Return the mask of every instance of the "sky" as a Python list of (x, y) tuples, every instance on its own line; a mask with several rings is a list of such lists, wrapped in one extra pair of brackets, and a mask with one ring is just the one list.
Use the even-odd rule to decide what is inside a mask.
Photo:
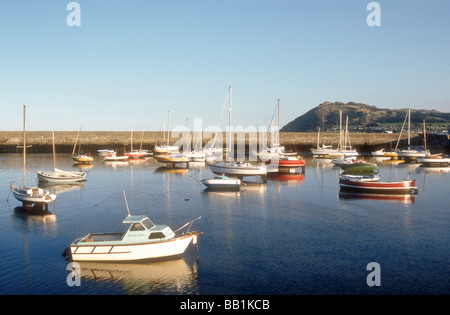
[[(434, 109), (450, 113), (450, 0), (379, 0), (379, 26), (368, 26), (367, 17), (374, 11), (366, 7), (372, 1), (362, 0), (151, 0), (78, 0), (80, 26), (68, 26), (67, 17), (75, 11), (67, 10), (68, 0), (0, 0), (0, 130), (22, 130), (22, 104), (27, 105), (27, 130), (58, 131), (86, 130), (93, 131), (162, 130), (164, 120), (167, 127), (170, 110), (170, 128), (188, 123), (192, 130), (194, 118), (201, 118), (203, 128), (218, 124), (227, 97), (228, 87), (232, 86), (232, 124), (246, 127), (268, 125), (280, 98), (280, 127), (326, 101), (359, 102), (384, 108)], [(226, 110), (220, 127), (224, 129), (229, 120)]]

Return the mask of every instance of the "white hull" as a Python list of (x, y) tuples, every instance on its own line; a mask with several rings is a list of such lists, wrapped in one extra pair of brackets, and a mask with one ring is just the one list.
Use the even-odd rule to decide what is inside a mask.
[(44, 181), (51, 182), (66, 183), (71, 182), (82, 181), (85, 179), (86, 173), (84, 172), (71, 172), (63, 171), (56, 169), (55, 170), (49, 171), (37, 171), (37, 175), (39, 180)]
[(11, 185), (11, 191), (16, 199), (26, 204), (43, 204), (43, 203), (47, 204), (52, 202), (56, 199), (56, 195), (52, 194), (49, 192), (37, 187), (24, 188), (20, 187), (16, 187), (13, 185)]
[(426, 157), (427, 153), (425, 151), (409, 150), (401, 150), (397, 152), (398, 156), (399, 157), (416, 158), (422, 157)]
[(70, 246), (70, 252), (73, 261), (132, 261), (147, 260), (177, 256), (183, 254), (188, 246), (191, 242), (196, 243), (198, 234), (191, 234), (189, 235), (183, 236), (166, 241), (136, 244), (119, 244), (121, 245), (112, 244), (98, 245), (98, 243), (94, 245), (86, 245), (88, 244), (79, 245), (75, 243)]
[(104, 161), (125, 161), (130, 157), (126, 156), (109, 155), (108, 155), (103, 157), (104, 159)]
[(202, 179), (201, 181), (208, 189), (215, 190), (238, 190), (240, 187), (241, 181), (238, 179), (218, 179), (212, 178), (214, 179)]
[(216, 174), (222, 174), (238, 176), (250, 176), (267, 175), (267, 169), (264, 163), (258, 166), (247, 163), (233, 162), (229, 163), (225, 162), (219, 162), (217, 163), (208, 164), (211, 171)]
[(177, 146), (155, 146), (153, 150), (153, 153), (156, 154), (162, 154), (175, 153), (179, 153), (179, 147)]
[(417, 162), (427, 165), (449, 165), (450, 163), (450, 158), (430, 158), (425, 157), (423, 158), (418, 158)]

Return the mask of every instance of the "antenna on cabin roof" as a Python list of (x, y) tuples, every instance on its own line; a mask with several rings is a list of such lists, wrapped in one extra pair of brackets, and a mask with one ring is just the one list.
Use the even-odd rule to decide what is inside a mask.
[(129, 207), (127, 201), (126, 195), (124, 190), (123, 189), (123, 193), (127, 209), (128, 213), (128, 216), (130, 216), (130, 212)]

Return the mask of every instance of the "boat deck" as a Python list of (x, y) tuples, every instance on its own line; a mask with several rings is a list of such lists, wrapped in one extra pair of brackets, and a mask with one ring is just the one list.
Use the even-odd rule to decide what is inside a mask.
[(80, 239), (78, 243), (83, 242), (81, 243), (90, 242), (95, 242), (114, 241), (120, 241), (124, 237), (125, 233), (96, 233), (94, 234), (90, 234), (82, 239)]

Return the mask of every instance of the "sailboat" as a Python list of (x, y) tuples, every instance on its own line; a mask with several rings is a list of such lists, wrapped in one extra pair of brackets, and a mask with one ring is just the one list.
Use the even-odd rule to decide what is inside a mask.
[(16, 199), (22, 202), (24, 207), (30, 207), (33, 205), (47, 205), (52, 202), (56, 199), (56, 195), (51, 193), (48, 191), (38, 187), (34, 186), (27, 186), (26, 181), (26, 132), (25, 123), (26, 107), (27, 106), (23, 105), (23, 161), (23, 185), (21, 188), (14, 183), (10, 183), (10, 188), (12, 193)]
[(280, 145), (279, 129), (280, 113), (280, 101), (278, 98), (277, 107), (277, 123), (275, 132), (271, 132), (271, 139), (272, 145), (267, 149), (259, 153), (259, 156), (268, 166), (267, 172), (287, 172), (294, 173), (296, 168), (305, 166), (305, 161), (299, 156), (292, 156), (292, 153), (286, 153), (285, 147)]
[(348, 129), (348, 115), (346, 118), (346, 124), (345, 131), (343, 131), (342, 126), (342, 111), (340, 111), (339, 121), (340, 125), (339, 144), (336, 150), (331, 148), (333, 147), (324, 145), (321, 147), (319, 147), (319, 134), (318, 137), (318, 141), (316, 150), (311, 150), (314, 156), (325, 156), (333, 158), (347, 156), (345, 157), (359, 156), (358, 152), (352, 148), (349, 136)]
[(416, 159), (420, 157), (425, 157), (429, 152), (424, 150), (411, 148), (410, 133), (411, 133), (410, 126), (410, 118), (411, 116), (410, 109), (408, 109), (407, 117), (408, 119), (408, 147), (405, 149), (399, 150), (397, 151), (398, 157), (402, 157), (406, 159)]
[(142, 143), (143, 139), (144, 131), (142, 131), (142, 135), (140, 149), (138, 150), (133, 150), (133, 130), (131, 130), (131, 138), (130, 151), (123, 154), (126, 156), (130, 158), (140, 158), (145, 157), (149, 155), (149, 152), (145, 150), (142, 150)]
[(328, 145), (322, 144), (322, 146), (319, 145), (320, 137), (320, 126), (319, 128), (317, 138), (317, 145), (316, 149), (311, 149), (311, 151), (315, 158), (316, 157), (330, 157), (339, 155), (337, 149), (333, 149), (331, 145)]
[(52, 136), (53, 158), (53, 170), (45, 171), (37, 171), (37, 175), (39, 180), (43, 181), (52, 182), (65, 183), (76, 182), (85, 180), (86, 172), (80, 172), (64, 171), (56, 168), (55, 145), (54, 136), (54, 132), (52, 132)]
[(231, 138), (232, 137), (231, 130), (231, 86), (229, 86), (229, 105), (228, 109), (229, 115), (229, 130), (228, 134), (229, 138), (228, 143), (228, 158), (230, 161), (224, 162), (226, 161), (207, 163), (211, 171), (216, 174), (220, 175), (224, 174), (230, 176), (240, 177), (247, 176), (260, 176), (258, 175), (267, 176), (267, 168), (265, 164), (261, 163), (257, 165), (254, 165), (250, 163), (241, 161), (235, 162), (231, 161), (231, 147), (232, 143)]
[[(441, 166), (445, 167), (450, 165), (450, 158), (442, 156), (442, 153), (438, 154), (433, 154), (427, 153), (425, 157), (421, 157), (416, 160), (424, 166), (435, 166), (439, 167)], [(423, 121), (424, 129), (424, 147), (426, 152), (428, 152), (427, 147), (426, 136), (426, 132), (425, 121)]]
[(165, 120), (163, 120), (163, 145), (155, 145), (153, 152), (155, 155), (160, 154), (169, 154), (174, 153), (179, 154), (179, 147), (177, 146), (170, 146), (169, 141), (170, 143), (170, 111), (168, 111), (168, 119), (167, 140), (167, 144), (165, 138), (166, 133), (165, 128)]
[[(342, 111), (340, 111), (340, 139), (338, 151), (338, 154), (345, 156), (359, 156), (358, 152), (352, 148), (349, 136), (348, 127), (348, 115), (346, 118), (346, 124), (344, 134), (341, 133), (343, 133), (342, 128)], [(343, 146), (342, 144), (342, 137), (344, 141), (344, 142)]]
[(78, 140), (81, 131), (81, 127), (77, 135), (77, 136), (73, 150), (72, 154), (72, 158), (75, 162), (83, 164), (83, 163), (90, 164), (92, 163), (94, 159), (88, 152), (84, 152), (80, 151), (81, 143), (80, 141), (79, 150), (77, 154), (75, 154), (75, 151)]

